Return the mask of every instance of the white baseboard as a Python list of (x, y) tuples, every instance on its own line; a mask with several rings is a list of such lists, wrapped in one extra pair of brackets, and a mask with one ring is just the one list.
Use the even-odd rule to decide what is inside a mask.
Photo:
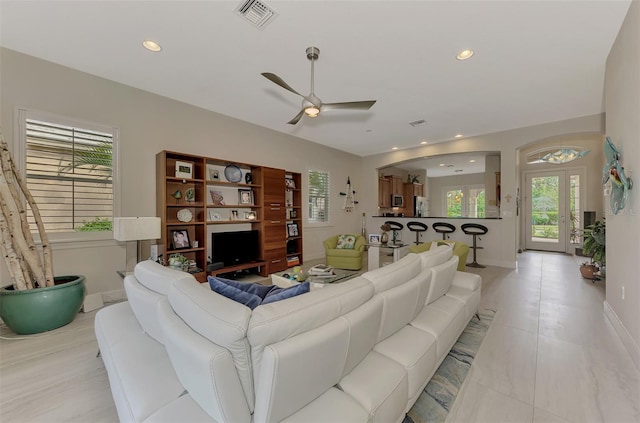
[(93, 294), (87, 295), (84, 300), (83, 305), (82, 312), (89, 312), (103, 307), (105, 304), (118, 302), (126, 300), (126, 294), (124, 289), (116, 290)]
[(604, 301), (604, 312), (618, 334), (623, 344), (629, 353), (634, 363), (639, 370), (640, 368), (640, 348), (638, 345), (629, 333), (607, 301)]
[(101, 292), (96, 294), (91, 294), (86, 296), (83, 303), (82, 311), (86, 313), (100, 308), (102, 308), (104, 304)]

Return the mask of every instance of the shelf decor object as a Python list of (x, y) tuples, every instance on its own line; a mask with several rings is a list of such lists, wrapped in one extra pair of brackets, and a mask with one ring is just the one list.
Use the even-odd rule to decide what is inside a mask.
[(137, 241), (137, 254), (136, 263), (140, 262), (141, 254), (141, 245), (140, 241), (147, 240), (157, 239), (161, 238), (161, 219), (158, 217), (114, 217), (113, 227), (114, 239), (118, 241)]
[(607, 184), (611, 179), (610, 202), (611, 209), (614, 214), (618, 214), (625, 206), (628, 200), (629, 192), (632, 188), (633, 184), (631, 178), (626, 176), (624, 169), (621, 163), (621, 154), (614, 145), (609, 136), (605, 138), (604, 151), (606, 163), (603, 169), (603, 184)]
[(193, 162), (177, 161), (175, 163), (175, 178), (186, 178), (191, 179), (193, 176)]
[(224, 174), (227, 181), (234, 183), (240, 182), (242, 179), (242, 172), (240, 168), (238, 166), (234, 165), (227, 165), (224, 170)]
[(193, 218), (193, 213), (188, 209), (182, 209), (177, 212), (177, 218), (180, 222), (184, 222), (185, 223), (190, 222)]

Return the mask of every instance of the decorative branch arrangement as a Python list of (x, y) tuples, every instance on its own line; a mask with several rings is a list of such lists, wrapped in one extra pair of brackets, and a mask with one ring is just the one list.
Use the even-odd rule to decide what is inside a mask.
[[(0, 210), (0, 251), (5, 258), (13, 283), (14, 289), (19, 290), (32, 289), (36, 287), (54, 286), (52, 255), (50, 245), (39, 210), (34, 199), (16, 168), (7, 145), (0, 132)], [(22, 200), (23, 195), (33, 214), (42, 245), (42, 256), (36, 246), (27, 221), (27, 209)]]

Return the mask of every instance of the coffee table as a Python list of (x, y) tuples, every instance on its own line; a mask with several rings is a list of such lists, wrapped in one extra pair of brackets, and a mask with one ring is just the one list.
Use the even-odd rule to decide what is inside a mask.
[[(317, 289), (329, 284), (340, 283), (350, 279), (361, 274), (363, 271), (359, 271), (340, 269), (333, 269), (334, 276), (330, 277), (323, 277), (308, 275), (305, 281), (310, 281), (312, 289)], [(285, 274), (289, 275), (293, 273), (290, 268), (289, 270), (272, 274), (270, 275), (272, 284), (282, 287), (289, 287), (300, 283), (302, 281), (293, 280), (284, 276)]]

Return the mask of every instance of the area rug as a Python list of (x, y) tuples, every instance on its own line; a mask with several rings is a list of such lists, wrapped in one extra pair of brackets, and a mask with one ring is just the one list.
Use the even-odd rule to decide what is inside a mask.
[(481, 320), (473, 317), (416, 402), (406, 415), (402, 423), (421, 423), (444, 422), (452, 406), (483, 340), (495, 315), (495, 310), (483, 310), (479, 312)]

